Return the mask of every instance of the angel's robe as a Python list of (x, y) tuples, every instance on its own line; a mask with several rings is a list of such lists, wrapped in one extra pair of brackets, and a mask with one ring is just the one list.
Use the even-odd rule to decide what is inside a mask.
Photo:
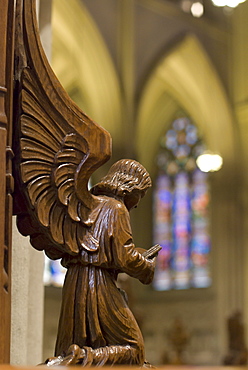
[(122, 201), (106, 196), (99, 196), (99, 205), (94, 209), (89, 217), (89, 224), (93, 224), (88, 228), (84, 228), (83, 246), (78, 256), (74, 257), (67, 255), (62, 262), (68, 269), (63, 289), (62, 304), (55, 354), (57, 356), (65, 353), (71, 344), (76, 344), (81, 348), (85, 348), (87, 355), (86, 365), (119, 364), (137, 364), (142, 365), (144, 361), (144, 345), (143, 338), (137, 323), (122, 293), (116, 285), (116, 277), (119, 272), (124, 272), (146, 284), (151, 283), (154, 273), (154, 262), (145, 258), (136, 250), (132, 240), (132, 236), (129, 213)]

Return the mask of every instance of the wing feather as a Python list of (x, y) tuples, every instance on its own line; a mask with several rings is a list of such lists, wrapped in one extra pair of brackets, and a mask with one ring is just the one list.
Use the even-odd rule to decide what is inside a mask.
[(77, 167), (76, 165), (69, 163), (63, 163), (65, 164), (61, 164), (59, 167), (58, 166), (54, 172), (54, 178), (55, 184), (58, 188), (60, 186), (69, 179), (73, 179), (75, 171), (76, 171)]
[(72, 193), (69, 199), (68, 206), (68, 212), (72, 220), (76, 221), (80, 221), (81, 220), (80, 216), (78, 212), (80, 202), (75, 192), (73, 193)]
[(43, 143), (45, 145), (56, 153), (59, 149), (60, 147), (59, 136), (57, 135), (53, 135), (48, 131), (44, 128), (44, 126), (30, 117), (25, 115), (23, 115), (21, 121), (21, 126), (23, 135), (29, 137), (31, 141), (32, 140)]
[(68, 203), (68, 201), (72, 193), (75, 191), (74, 186), (74, 179), (69, 179), (65, 181), (60, 185), (58, 187), (58, 197), (60, 201), (62, 204), (67, 205)]
[(39, 196), (46, 190), (51, 187), (51, 180), (50, 176), (46, 175), (45, 175), (35, 178), (29, 182), (27, 186), (30, 197), (31, 202), (33, 206), (35, 205)]
[(50, 175), (51, 171), (51, 165), (45, 162), (43, 162), (39, 160), (32, 160), (24, 162), (23, 161), (20, 166), (22, 178), (24, 183), (26, 183), (35, 178), (44, 175)]
[(65, 214), (64, 207), (57, 204), (53, 207), (51, 211), (50, 218), (50, 227), (52, 236), (56, 243), (57, 242), (59, 244), (64, 245), (65, 240), (64, 239), (63, 229), (64, 223)]
[(86, 154), (81, 151), (76, 150), (76, 148), (66, 148), (65, 150), (61, 151), (59, 151), (56, 157), (56, 162), (59, 163), (71, 163), (77, 165), (81, 162), (82, 158), (82, 157)]
[(22, 155), (23, 159), (28, 159), (38, 158), (42, 161), (46, 162), (53, 163), (54, 159), (54, 152), (42, 144), (33, 140), (29, 139), (21, 139), (21, 145)]
[[(32, 69), (25, 68), (22, 73), (22, 79), (23, 89), (21, 95), (22, 105), (23, 111), (27, 113), (30, 116), (36, 118), (37, 122), (44, 124), (44, 126), (48, 131), (52, 133), (56, 130), (56, 134), (59, 138), (63, 138), (65, 136), (66, 132), (63, 125), (57, 125), (56, 121), (59, 117), (59, 121), (63, 121), (63, 116), (59, 115), (56, 120), (52, 112), (54, 111), (54, 107), (51, 103), (47, 101), (47, 94), (42, 91), (40, 85), (37, 81), (37, 76)], [(44, 116), (44, 107), (46, 107), (46, 113)]]
[(51, 208), (55, 205), (56, 199), (56, 193), (54, 189), (50, 188), (41, 194), (37, 200), (36, 204), (36, 208), (39, 220), (40, 220), (41, 224), (47, 227), (49, 226)]
[[(29, 95), (27, 91), (23, 90), (22, 95), (22, 108), (25, 115), (29, 116), (32, 118), (36, 121), (39, 127), (39, 123), (43, 123), (41, 124), (46, 127), (48, 132), (53, 133), (55, 133), (53, 135), (58, 137), (59, 139), (64, 137), (66, 133), (53, 119), (52, 117), (47, 117), (47, 111), (44, 115), (44, 107), (41, 106), (40, 102), (39, 102), (35, 99), (34, 99), (32, 95)], [(46, 138), (46, 136), (43, 137)]]

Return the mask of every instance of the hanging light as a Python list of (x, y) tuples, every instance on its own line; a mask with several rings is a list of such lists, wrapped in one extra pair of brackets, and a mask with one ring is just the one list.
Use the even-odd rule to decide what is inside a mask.
[(207, 152), (202, 154), (196, 159), (196, 161), (197, 165), (202, 172), (213, 172), (217, 171), (221, 169), (223, 163), (223, 159), (220, 155), (211, 153), (212, 152)]
[(196, 2), (194, 2), (191, 7), (191, 12), (193, 16), (199, 18), (203, 15), (204, 11), (204, 8), (202, 3), (198, 1)]
[(191, 13), (194, 17), (199, 18), (204, 14), (204, 11), (203, 0), (181, 0), (181, 6), (182, 10), (186, 13)]
[(239, 4), (244, 2), (247, 0), (212, 0), (212, 1), (215, 6), (222, 7), (227, 6), (233, 8), (237, 7)]

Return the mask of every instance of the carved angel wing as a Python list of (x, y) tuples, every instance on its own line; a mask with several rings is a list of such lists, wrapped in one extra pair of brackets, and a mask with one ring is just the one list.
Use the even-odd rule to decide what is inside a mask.
[(93, 171), (109, 159), (111, 152), (111, 139), (109, 134), (81, 111), (68, 96), (54, 74), (46, 58), (41, 45), (37, 29), (35, 8), (33, 0), (24, 0), (23, 5), (23, 19), (19, 20), (22, 25), (24, 48), (19, 51), (18, 58), (22, 58), (23, 67), (21, 69), (19, 85), (19, 102), (21, 109), (21, 114), (17, 116), (16, 139), (19, 144), (19, 149), (16, 155), (17, 183), (25, 200), (25, 205), (19, 213), (18, 222), (19, 231), (26, 235), (30, 235), (32, 245), (38, 249), (45, 249), (48, 255), (53, 258), (58, 258), (64, 253), (77, 254), (82, 243), (83, 228), (87, 226), (87, 221), (89, 213), (99, 200), (88, 191), (88, 181)]

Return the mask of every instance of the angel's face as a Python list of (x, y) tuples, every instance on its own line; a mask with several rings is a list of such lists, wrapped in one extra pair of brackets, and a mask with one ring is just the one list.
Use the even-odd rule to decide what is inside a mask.
[(146, 191), (134, 191), (130, 193), (126, 195), (125, 195), (124, 199), (124, 203), (128, 210), (128, 211), (132, 210), (132, 209), (137, 207), (142, 197), (145, 195)]

